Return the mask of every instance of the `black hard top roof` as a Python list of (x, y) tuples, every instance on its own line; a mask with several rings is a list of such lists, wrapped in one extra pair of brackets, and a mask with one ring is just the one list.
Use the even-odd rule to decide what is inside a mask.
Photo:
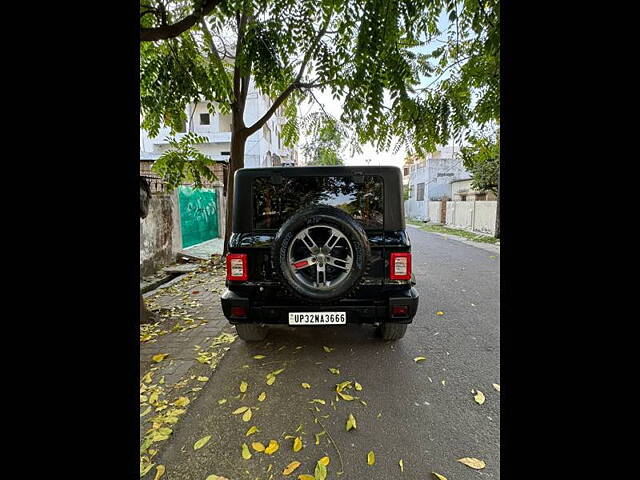
[[(405, 230), (404, 213), (404, 206), (402, 196), (403, 180), (401, 168), (393, 166), (355, 166), (319, 166), (285, 167), (243, 168), (236, 171), (234, 179), (234, 209), (232, 217), (232, 232), (247, 233), (252, 231), (253, 215), (253, 204), (251, 192), (251, 182), (257, 177), (272, 176), (274, 183), (278, 183), (282, 177), (311, 176), (346, 176), (377, 175), (383, 177), (384, 189), (384, 228), (388, 231)], [(237, 212), (242, 212), (241, 216)]]

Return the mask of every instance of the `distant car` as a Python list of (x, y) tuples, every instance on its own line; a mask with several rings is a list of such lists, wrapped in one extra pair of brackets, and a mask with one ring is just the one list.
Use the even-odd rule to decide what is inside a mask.
[(221, 298), (224, 314), (243, 340), (258, 341), (265, 338), (268, 324), (311, 325), (339, 325), (347, 323), (378, 323), (382, 339), (393, 340), (403, 337), (418, 308), (419, 297), (412, 272), (411, 247), (404, 220), (401, 170), (395, 167), (283, 167), (239, 169), (235, 175), (232, 232), (226, 261), (227, 271), (226, 289)]

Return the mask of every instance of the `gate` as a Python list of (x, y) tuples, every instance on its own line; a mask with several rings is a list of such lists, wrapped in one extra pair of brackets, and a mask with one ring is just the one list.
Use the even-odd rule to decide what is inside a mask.
[(180, 220), (182, 236), (182, 249), (218, 237), (218, 216), (217, 193), (215, 190), (206, 188), (196, 189), (186, 186), (180, 186), (178, 191), (179, 197)]

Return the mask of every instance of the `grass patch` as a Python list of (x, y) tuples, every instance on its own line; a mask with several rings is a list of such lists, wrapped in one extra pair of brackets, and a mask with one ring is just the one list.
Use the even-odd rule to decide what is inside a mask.
[(421, 227), (425, 225), (426, 224), (422, 221), (418, 219), (410, 217), (405, 218), (405, 222), (411, 224), (415, 226)]
[[(446, 234), (459, 236), (477, 242), (493, 244), (499, 243), (499, 239), (489, 235), (479, 234), (465, 230), (448, 227), (440, 225), (431, 225), (422, 223), (421, 230), (429, 232)], [(414, 224), (418, 224), (413, 222), (408, 222)]]

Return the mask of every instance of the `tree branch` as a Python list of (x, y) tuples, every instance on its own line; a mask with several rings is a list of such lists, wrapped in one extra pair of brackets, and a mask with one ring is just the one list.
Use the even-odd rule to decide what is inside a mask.
[(252, 125), (246, 128), (246, 135), (249, 136), (254, 133), (265, 124), (268, 120), (275, 112), (278, 108), (288, 97), (292, 92), (298, 88), (298, 82), (293, 82), (278, 96), (272, 105), (263, 116)]
[(191, 28), (200, 20), (210, 13), (219, 5), (226, 0), (205, 0), (204, 4), (197, 10), (175, 23), (171, 24), (164, 24), (160, 27), (140, 28), (140, 42), (148, 42), (161, 40), (165, 40), (176, 37)]

